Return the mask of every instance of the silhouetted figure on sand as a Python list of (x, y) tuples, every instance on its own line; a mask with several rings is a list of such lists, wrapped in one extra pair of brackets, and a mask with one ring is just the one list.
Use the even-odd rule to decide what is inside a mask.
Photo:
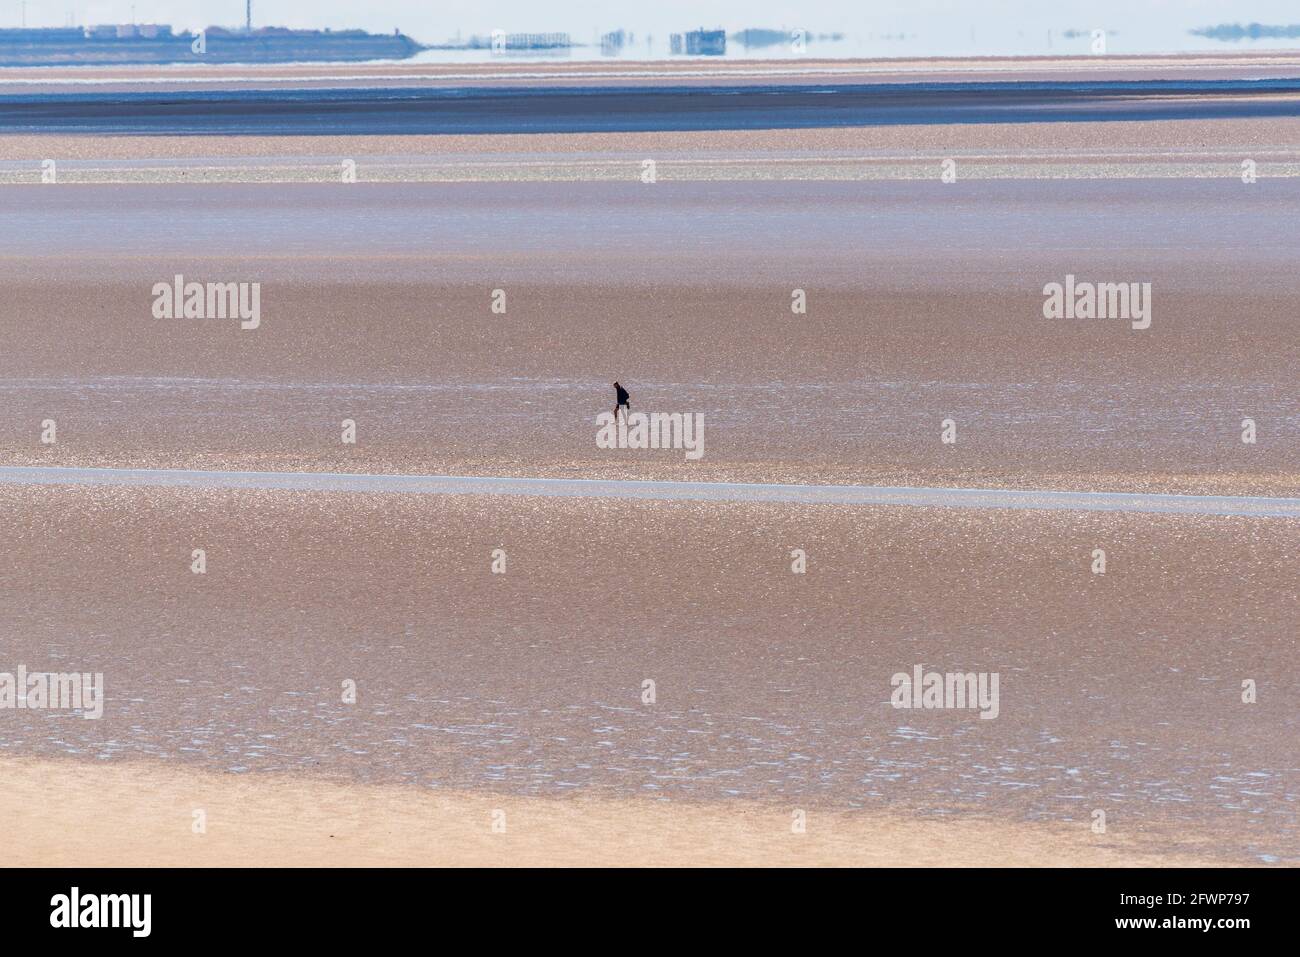
[(626, 409), (625, 418), (630, 412), (630, 394), (617, 381), (613, 384), (616, 391), (616, 406), (614, 411), (615, 421), (617, 421), (620, 408)]

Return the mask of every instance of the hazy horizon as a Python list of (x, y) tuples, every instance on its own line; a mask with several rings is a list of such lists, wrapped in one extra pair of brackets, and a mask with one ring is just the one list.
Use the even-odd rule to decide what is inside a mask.
[[(652, 6), (619, 0), (597, 4), (586, 0), (561, 0), (541, 5), (520, 0), (474, 3), (452, 0), (435, 9), (417, 0), (386, 0), (362, 5), (341, 0), (258, 0), (253, 5), (253, 25), (335, 29), (358, 28), (385, 34), (397, 29), (423, 43), (438, 44), (457, 36), (485, 35), (497, 29), (513, 32), (568, 32), (575, 43), (591, 44), (603, 33), (623, 28), (635, 34), (633, 53), (663, 54), (669, 33), (704, 27), (734, 31), (750, 28), (787, 29), (798, 27), (817, 33), (844, 32), (846, 42), (820, 46), (823, 54), (846, 56), (1000, 55), (1089, 52), (1089, 32), (1106, 29), (1108, 53), (1133, 53), (1288, 48), (1300, 45), (1297, 39), (1223, 41), (1191, 35), (1190, 30), (1227, 23), (1285, 25), (1299, 20), (1294, 4), (1280, 0), (1213, 0), (1177, 3), (1160, 0), (1103, 0), (1093, 3), (1070, 0), (1045, 8), (1026, 0), (957, 5), (941, 0), (887, 0), (867, 10), (835, 0), (719, 2), (703, 6), (683, 0), (666, 0)], [(30, 27), (139, 22), (167, 23), (178, 29), (243, 25), (245, 13), (243, 0), (100, 0), (90, 3), (27, 0), (25, 22)], [(24, 5), (18, 0), (2, 0), (0, 26), (13, 27), (23, 23)]]

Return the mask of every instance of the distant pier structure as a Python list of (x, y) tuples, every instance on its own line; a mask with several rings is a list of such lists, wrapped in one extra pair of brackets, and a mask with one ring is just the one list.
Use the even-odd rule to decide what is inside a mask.
[(724, 55), (726, 51), (726, 34), (724, 30), (705, 30), (701, 28), (687, 33), (675, 33), (670, 35), (670, 51), (673, 55), (708, 56)]
[(568, 50), (573, 46), (570, 34), (563, 32), (541, 33), (508, 33), (499, 30), (493, 32), (489, 37), (473, 36), (463, 47), (469, 49), (489, 49), (495, 52), (547, 51)]
[(532, 50), (537, 49), (569, 49), (572, 45), (570, 34), (562, 32), (553, 33), (526, 33), (506, 34), (506, 49)]

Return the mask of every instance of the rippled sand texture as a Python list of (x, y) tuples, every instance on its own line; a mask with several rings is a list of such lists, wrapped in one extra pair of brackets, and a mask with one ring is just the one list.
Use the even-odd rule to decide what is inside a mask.
[[(58, 712), (6, 712), (0, 731), (6, 754), (117, 762), (147, 759), (223, 773), (307, 772), (363, 782), (533, 798), (588, 797), (710, 805), (723, 813), (733, 800), (789, 809), (888, 811), (906, 818), (946, 813), (1089, 828), (1093, 810), (1105, 810), (1111, 833), (1151, 854), (1177, 846), (1240, 864), (1300, 860), (1295, 831), (1298, 601), (1293, 574), (1300, 538), (1295, 521), (930, 509), (96, 489), (0, 489), (5, 656), (32, 669), (103, 671), (110, 700), (100, 722)], [(991, 721), (968, 711), (907, 711), (890, 707), (891, 676), (921, 663), (932, 670), (1000, 673), (1000, 715)], [(207, 549), (207, 574), (190, 572), (191, 549)], [(1092, 549), (1107, 549), (1107, 575), (1091, 574)], [(791, 572), (792, 548), (807, 551), (807, 573)], [(1258, 683), (1258, 703), (1241, 703), (1243, 680)], [(357, 681), (358, 703), (342, 703), (342, 681)], [(505, 550), (506, 574), (491, 573), (492, 551)], [(655, 704), (642, 703), (645, 680), (655, 681)]]

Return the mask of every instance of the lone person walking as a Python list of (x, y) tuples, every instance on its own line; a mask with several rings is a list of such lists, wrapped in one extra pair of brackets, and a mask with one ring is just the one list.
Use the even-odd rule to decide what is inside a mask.
[(616, 406), (614, 411), (615, 421), (617, 422), (620, 408), (626, 409), (625, 418), (630, 414), (630, 394), (617, 381), (613, 384), (616, 391)]

